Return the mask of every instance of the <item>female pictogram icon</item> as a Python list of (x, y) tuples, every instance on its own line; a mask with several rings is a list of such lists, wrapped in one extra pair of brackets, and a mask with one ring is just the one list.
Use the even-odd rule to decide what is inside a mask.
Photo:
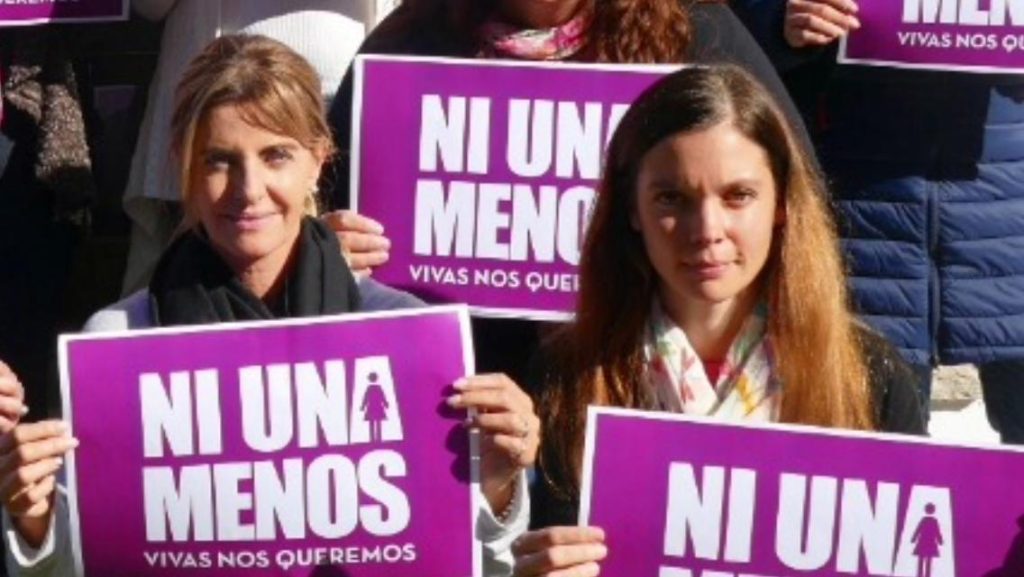
[(914, 544), (914, 554), (918, 559), (918, 566), (917, 577), (931, 577), (932, 561), (939, 556), (939, 548), (943, 543), (942, 532), (938, 521), (934, 515), (936, 509), (934, 504), (929, 503), (925, 508), (926, 516), (921, 519), (910, 541)]
[(377, 381), (379, 376), (375, 372), (369, 374), (370, 383), (367, 387), (361, 408), (365, 420), (368, 424), (370, 429), (370, 442), (377, 442), (382, 440), (382, 433), (381, 435), (382, 424), (386, 419), (386, 411), (390, 407), (382, 386)]

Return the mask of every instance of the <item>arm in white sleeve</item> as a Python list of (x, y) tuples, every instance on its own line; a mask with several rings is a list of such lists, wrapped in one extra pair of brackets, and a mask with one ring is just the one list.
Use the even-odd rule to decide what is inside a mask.
[(6, 511), (2, 515), (2, 526), (6, 548), (5, 563), (7, 574), (11, 577), (68, 577), (74, 574), (73, 569), (74, 563), (70, 535), (69, 516), (66, 493), (62, 487), (58, 485), (49, 531), (40, 547), (34, 548), (24, 541), (13, 525)]
[(483, 549), (483, 577), (505, 577), (512, 574), (514, 563), (511, 546), (516, 539), (528, 530), (530, 518), (530, 500), (525, 470), (519, 476), (515, 486), (511, 509), (503, 523), (498, 521), (487, 503), (486, 499), (481, 499), (483, 503), (477, 523), (476, 532)]
[[(176, 3), (176, 0), (131, 0), (132, 9), (141, 16), (152, 21), (158, 21), (164, 19)], [(203, 0), (207, 2), (212, 0)]]

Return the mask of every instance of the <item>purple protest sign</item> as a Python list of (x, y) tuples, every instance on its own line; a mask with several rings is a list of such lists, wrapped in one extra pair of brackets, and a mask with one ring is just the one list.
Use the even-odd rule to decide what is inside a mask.
[(1019, 73), (1024, 71), (1024, 3), (1018, 0), (857, 0), (859, 17), (862, 26), (840, 44), (839, 62), (847, 63), (972, 72)]
[(588, 418), (580, 523), (604, 527), (609, 553), (602, 565), (602, 575), (642, 577), (1000, 577), (1024, 576), (1024, 492), (1019, 489), (1024, 473), (1024, 452), (1012, 449), (945, 446), (923, 439), (777, 425), (762, 427), (696, 420), (674, 414), (591, 408)]
[(352, 144), (352, 204), (359, 211), (381, 221), (392, 244), (389, 263), (375, 270), (377, 280), (414, 292), (430, 302), (465, 302), (480, 316), (563, 319), (574, 309), (580, 244), (589, 216), (606, 142), (636, 96), (673, 67), (519, 63), (498, 61), (361, 57), (355, 63), (356, 73)]
[(476, 454), (459, 414), (445, 408), (445, 388), (474, 369), (467, 311), (460, 306), (393, 313), (62, 337), (61, 360), (66, 414), (81, 445), (68, 463), (69, 495), (77, 574), (134, 577), (238, 575), (341, 576), (480, 576), (481, 558), (473, 533), (479, 498), (470, 461)]
[(114, 21), (128, 19), (128, 0), (56, 0), (6, 1), (0, 0), (0, 27), (56, 23)]

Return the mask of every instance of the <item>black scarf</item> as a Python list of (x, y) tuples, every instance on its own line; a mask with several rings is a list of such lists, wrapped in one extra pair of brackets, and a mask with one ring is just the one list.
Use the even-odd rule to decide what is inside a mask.
[(189, 231), (173, 242), (160, 259), (149, 287), (154, 326), (168, 326), (325, 315), (349, 312), (357, 309), (360, 301), (356, 282), (343, 257), (335, 234), (316, 218), (306, 218), (302, 223), (295, 263), (285, 283), (279, 305), (272, 310), (242, 284), (201, 233)]

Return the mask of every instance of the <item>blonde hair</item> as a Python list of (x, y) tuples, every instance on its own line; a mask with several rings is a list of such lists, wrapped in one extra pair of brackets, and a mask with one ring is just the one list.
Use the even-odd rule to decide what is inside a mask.
[[(194, 216), (187, 210), (194, 158), (194, 141), (200, 125), (209, 111), (223, 105), (236, 105), (247, 123), (277, 134), (289, 136), (324, 159), (334, 153), (334, 146), (326, 116), (319, 78), (316, 72), (304, 58), (280, 42), (260, 35), (227, 35), (216, 39), (191, 61), (176, 89), (174, 110), (171, 123), (171, 148), (179, 169), (183, 203), (186, 207), (185, 226), (194, 225)], [(316, 216), (319, 202), (312, 191), (305, 208), (308, 214)]]
[(844, 272), (835, 226), (825, 199), (825, 188), (807, 152), (766, 90), (744, 71), (734, 66), (686, 68), (663, 79), (642, 94), (622, 120), (612, 140), (594, 212), (583, 246), (580, 268), (580, 288), (575, 321), (556, 336), (552, 345), (552, 369), (539, 401), (544, 429), (541, 461), (550, 482), (558, 489), (577, 490), (586, 405), (591, 404), (645, 408), (652, 402), (641, 380), (646, 368), (642, 348), (651, 299), (656, 298), (657, 278), (638, 232), (632, 228), (628, 219), (634, 205), (639, 167), (647, 152), (665, 138), (681, 132), (700, 131), (727, 121), (766, 151), (786, 219), (776, 230), (762, 277), (776, 370), (782, 382), (781, 421), (853, 429), (876, 428), (864, 351), (849, 306)]

